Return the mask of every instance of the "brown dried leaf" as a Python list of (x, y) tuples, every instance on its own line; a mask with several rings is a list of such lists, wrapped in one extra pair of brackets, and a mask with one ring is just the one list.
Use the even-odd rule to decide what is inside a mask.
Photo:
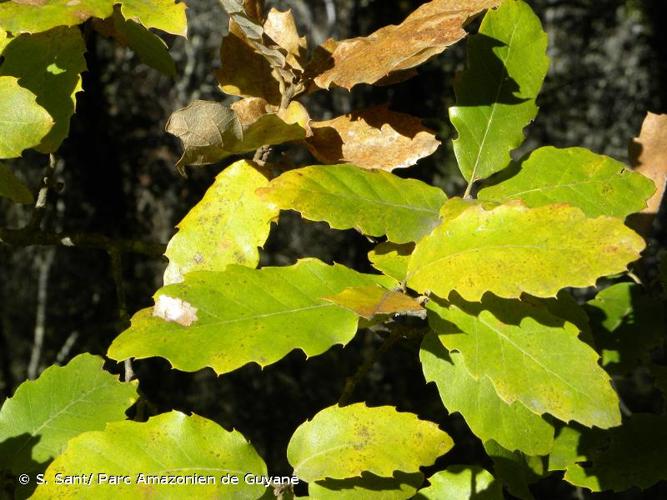
[(258, 22), (261, 22), (263, 18), (264, 4), (264, 0), (244, 0), (243, 3), (244, 9), (248, 15), (250, 17)]
[(185, 151), (176, 166), (182, 171), (184, 165), (203, 165), (213, 163), (231, 155), (249, 152), (266, 145), (272, 145), (305, 139), (308, 135), (309, 125), (308, 113), (302, 105), (293, 101), (287, 109), (277, 111), (264, 100), (259, 98), (239, 100), (230, 107), (214, 102), (197, 100), (186, 107), (173, 113), (166, 126), (168, 132), (180, 138)]
[(236, 22), (230, 19), (229, 32), (223, 39), (220, 51), (221, 63), (221, 68), (215, 72), (222, 91), (227, 94), (243, 97), (260, 97), (272, 104), (276, 105), (280, 104), (281, 98), (279, 83), (271, 66), (266, 58), (256, 52), (248, 42), (244, 34)]
[[(382, 28), (367, 37), (360, 37), (341, 41), (331, 52), (326, 69), (317, 76), (314, 81), (319, 88), (328, 89), (333, 85), (349, 89), (360, 83), (374, 84), (392, 73), (409, 69), (421, 64), (467, 35), (463, 28), (474, 16), (484, 10), (498, 5), (501, 0), (433, 0), (418, 8), (399, 25), (390, 25)], [(328, 48), (334, 45), (329, 42)]]
[(363, 168), (391, 171), (396, 168), (405, 168), (413, 165), (420, 159), (434, 153), (440, 143), (432, 132), (423, 126), (420, 119), (407, 114), (390, 111), (386, 106), (378, 106), (335, 118), (331, 120), (311, 123), (313, 134), (306, 142), (311, 152), (320, 162), (331, 164), (342, 163), (351, 163)]
[(265, 34), (271, 38), (278, 46), (286, 51), (286, 61), (292, 68), (303, 71), (303, 67), (301, 61), (307, 49), (307, 42), (305, 37), (300, 37), (294, 18), (291, 11), (281, 12), (274, 8), (269, 13), (263, 27)]
[(355, 312), (358, 315), (369, 320), (378, 315), (419, 313), (423, 313), (424, 309), (417, 300), (401, 292), (397, 291), (388, 290), (379, 286), (371, 285), (370, 286), (356, 287), (348, 288), (333, 296), (325, 297), (323, 299)]
[(667, 114), (658, 115), (649, 112), (644, 120), (639, 137), (635, 138), (630, 145), (629, 151), (631, 163), (636, 170), (655, 182), (657, 189), (654, 195), (647, 203), (647, 207), (641, 213), (656, 214), (659, 210), (664, 197), (667, 180)]

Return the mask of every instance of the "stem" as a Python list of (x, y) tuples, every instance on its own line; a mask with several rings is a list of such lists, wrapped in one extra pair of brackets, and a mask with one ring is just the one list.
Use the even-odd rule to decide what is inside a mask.
[(465, 199), (472, 199), (472, 194), (471, 196), (473, 185), (474, 187), (475, 180), (473, 179), (471, 179), (468, 184), (463, 197)]
[[(127, 307), (127, 302), (123, 279), (123, 272), (122, 253), (117, 247), (113, 247), (108, 251), (111, 261), (111, 271), (116, 290), (117, 302), (121, 330), (126, 329), (130, 323), (130, 319)], [(124, 381), (129, 382), (134, 376), (134, 372), (131, 359), (124, 360)]]
[(346, 379), (344, 388), (338, 402), (339, 406), (344, 406), (348, 404), (353, 393), (356, 387), (366, 375), (383, 354), (393, 347), (403, 336), (403, 330), (398, 328), (393, 330), (384, 340), (383, 344), (368, 358), (360, 365), (354, 375)]

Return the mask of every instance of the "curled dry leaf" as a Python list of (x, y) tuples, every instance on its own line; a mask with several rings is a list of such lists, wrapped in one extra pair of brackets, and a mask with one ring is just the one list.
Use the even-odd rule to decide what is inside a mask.
[[(333, 85), (349, 89), (360, 83), (374, 84), (393, 73), (414, 68), (463, 38), (466, 34), (463, 28), (473, 17), (484, 10), (498, 5), (501, 0), (470, 0), (466, 2), (459, 0), (432, 0), (414, 11), (399, 25), (390, 25), (382, 28), (367, 37), (360, 37), (341, 41), (333, 48), (323, 71), (315, 77), (314, 82), (319, 88), (328, 89)], [(322, 68), (322, 62), (325, 58), (320, 53), (317, 64)], [(333, 47), (334, 43), (328, 42), (327, 47)]]
[(174, 298), (164, 295), (158, 297), (153, 310), (153, 316), (157, 317), (169, 322), (174, 322), (180, 325), (188, 327), (198, 320), (197, 313), (197, 308), (179, 298)]
[(410, 115), (391, 111), (385, 106), (379, 106), (335, 118), (331, 120), (311, 123), (313, 134), (306, 142), (311, 152), (318, 160), (328, 164), (351, 163), (363, 168), (391, 171), (396, 168), (403, 168), (412, 166), (420, 159), (434, 153), (440, 144), (433, 133), (421, 124), (421, 120)]
[(286, 52), (286, 60), (289, 66), (297, 70), (303, 71), (302, 58), (307, 48), (307, 42), (305, 37), (300, 37), (295, 20), (290, 10), (283, 12), (273, 8), (269, 13), (264, 24), (264, 32), (268, 36), (281, 48)]
[(229, 107), (217, 102), (197, 100), (186, 107), (173, 113), (166, 126), (166, 131), (180, 138), (185, 151), (176, 166), (181, 170), (187, 165), (203, 165), (213, 163), (232, 155), (253, 151), (265, 145), (272, 145), (305, 139), (309, 133), (309, 116), (304, 107), (297, 102), (292, 102), (285, 110), (276, 110), (260, 97), (240, 100)]
[(644, 120), (639, 137), (635, 138), (629, 145), (629, 154), (632, 166), (640, 173), (653, 180), (657, 188), (655, 194), (647, 201), (647, 206), (639, 216), (633, 216), (632, 224), (643, 236), (649, 233), (654, 219), (659, 210), (665, 195), (665, 190), (667, 182), (667, 114), (654, 114), (649, 112)]

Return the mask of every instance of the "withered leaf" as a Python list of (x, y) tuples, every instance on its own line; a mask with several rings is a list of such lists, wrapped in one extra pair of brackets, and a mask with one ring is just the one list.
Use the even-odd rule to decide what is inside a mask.
[(417, 314), (426, 312), (417, 299), (411, 297), (399, 291), (388, 290), (382, 287), (374, 285), (348, 288), (335, 295), (322, 298), (354, 312), (358, 315), (369, 320), (378, 315), (401, 314)]
[(271, 38), (276, 44), (286, 52), (286, 62), (293, 68), (299, 70), (303, 70), (303, 66), (301, 61), (307, 49), (307, 42), (305, 37), (300, 37), (294, 18), (290, 10), (283, 12), (273, 8), (269, 13), (263, 27), (265, 34)]
[(167, 123), (166, 130), (180, 139), (184, 148), (183, 156), (178, 160), (177, 167), (182, 171), (185, 165), (203, 165), (213, 163), (232, 155), (253, 151), (265, 145), (272, 145), (305, 139), (308, 134), (309, 118), (304, 106), (295, 101), (286, 109), (277, 111), (264, 100), (259, 98), (239, 100), (230, 107), (216, 102), (197, 100), (186, 107), (173, 113)]
[(263, 19), (264, 4), (264, 0), (244, 0), (243, 4), (245, 12), (252, 18), (259, 22)]
[(391, 111), (385, 106), (378, 106), (325, 121), (310, 123), (314, 135), (306, 141), (311, 153), (321, 162), (330, 164), (341, 163), (352, 163), (360, 167), (370, 169), (379, 169), (390, 171), (396, 168), (404, 168), (414, 165), (418, 160), (435, 152), (440, 143), (432, 132), (421, 124), (421, 120), (408, 114)]
[(223, 39), (220, 50), (221, 68), (215, 72), (222, 91), (227, 94), (243, 97), (262, 97), (271, 104), (278, 105), (281, 100), (279, 83), (274, 75), (273, 70), (266, 58), (256, 52), (248, 42), (242, 31), (236, 22), (230, 19), (229, 32)]
[[(474, 16), (484, 10), (498, 5), (501, 0), (433, 0), (418, 8), (399, 25), (389, 25), (378, 30), (369, 36), (349, 39), (339, 42), (332, 51), (325, 70), (315, 77), (314, 82), (319, 88), (328, 89), (333, 85), (349, 89), (360, 83), (374, 84), (393, 73), (416, 67), (466, 36), (463, 28)], [(333, 45), (330, 41), (328, 47)]]
[(629, 153), (631, 164), (636, 170), (654, 181), (657, 189), (653, 197), (648, 200), (647, 206), (641, 213), (632, 217), (631, 225), (642, 234), (647, 235), (650, 231), (654, 219), (659, 210), (665, 195), (667, 180), (667, 114), (654, 114), (649, 112), (644, 120), (639, 137), (635, 138), (630, 144)]

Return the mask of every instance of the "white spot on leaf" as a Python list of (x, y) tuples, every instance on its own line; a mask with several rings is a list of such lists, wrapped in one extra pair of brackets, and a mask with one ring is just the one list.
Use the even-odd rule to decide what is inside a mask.
[(174, 298), (164, 295), (160, 295), (157, 300), (153, 312), (153, 316), (158, 317), (166, 321), (178, 323), (183, 326), (190, 326), (198, 320), (197, 314), (197, 308), (179, 298)]

